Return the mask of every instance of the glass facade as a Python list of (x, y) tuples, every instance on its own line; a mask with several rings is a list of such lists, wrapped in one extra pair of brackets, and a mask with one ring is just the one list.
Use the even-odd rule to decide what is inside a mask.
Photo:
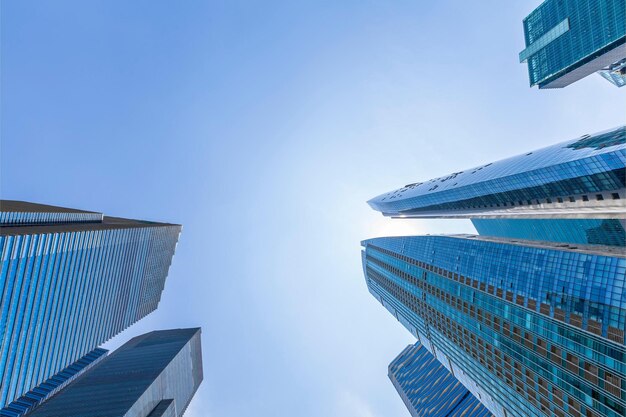
[(89, 369), (105, 357), (108, 351), (100, 348), (96, 348), (74, 363), (11, 403), (0, 411), (0, 417), (19, 417), (24, 415), (38, 405), (53, 395), (72, 381), (79, 375)]
[(620, 417), (626, 414), (626, 348), (625, 344), (626, 318), (626, 255), (623, 248), (574, 245), (532, 241), (520, 241), (472, 236), (420, 236), (369, 239), (363, 242), (363, 266), (369, 291), (442, 363), (497, 416), (569, 416)]
[[(155, 223), (109, 217), (98, 214), (94, 217), (82, 217), (83, 212), (29, 203), (3, 201), (0, 207), (11, 214), (0, 226), (0, 249), (2, 262), (0, 274), (0, 410), (51, 378), (107, 340), (157, 308), (181, 228), (179, 225)], [(66, 214), (70, 217), (60, 217), (56, 214)]]
[(50, 417), (54, 416), (73, 417), (133, 417), (182, 416), (203, 379), (201, 349), (201, 330), (197, 328), (156, 331), (133, 338), (51, 398), (30, 413), (29, 417)]
[(368, 203), (371, 207), (387, 216), (400, 217), (521, 217), (580, 217), (580, 213), (584, 211), (587, 217), (615, 215), (624, 211), (624, 191), (626, 179), (626, 126), (612, 130), (582, 137), (521, 155), (458, 172), (424, 182), (411, 184), (371, 199)]
[(622, 87), (626, 84), (626, 58), (616, 63), (611, 65), (606, 69), (599, 71), (599, 74), (608, 81), (615, 85), (615, 86)]
[(389, 364), (389, 377), (399, 393), (413, 417), (492, 417), (491, 413), (425, 348), (418, 343), (408, 346)]
[(626, 0), (546, 0), (523, 20), (526, 49), (520, 53), (520, 62), (527, 62), (530, 82), (531, 86), (537, 85), (541, 88), (561, 88), (597, 71), (601, 71), (610, 77), (604, 77), (619, 87), (623, 85), (624, 75), (619, 64), (626, 58)]
[(548, 241), (579, 244), (594, 244), (614, 246), (626, 246), (626, 233), (624, 229), (625, 219), (472, 219), (472, 223), (480, 235), (517, 239)]

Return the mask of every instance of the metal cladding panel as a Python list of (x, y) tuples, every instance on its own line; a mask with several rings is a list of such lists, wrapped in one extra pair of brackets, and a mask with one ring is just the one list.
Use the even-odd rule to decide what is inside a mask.
[(0, 409), (59, 372), (152, 311), (157, 307), (181, 228), (176, 225), (104, 217), (102, 222), (96, 223), (79, 222), (5, 226), (0, 229), (0, 251), (2, 262), (0, 270)]
[[(539, 85), (539, 88), (552, 87), (562, 78), (613, 50), (626, 42), (626, 2), (622, 0), (546, 0), (523, 20), (526, 48), (520, 55), (531, 55), (527, 58), (530, 86)], [(586, 73), (578, 74), (572, 82), (603, 68), (603, 65), (587, 68)], [(566, 22), (567, 30), (559, 30), (555, 36), (549, 35)], [(622, 54), (619, 59), (626, 57)], [(623, 48), (622, 53), (626, 52)]]
[[(428, 218), (439, 212), (449, 216), (466, 211), (471, 212), (465, 217), (479, 217), (482, 212), (502, 211), (503, 215), (513, 214), (506, 211), (522, 211), (529, 217), (541, 206), (543, 211), (565, 204), (573, 214), (580, 208), (610, 207), (612, 211), (624, 211), (626, 160), (626, 126), (583, 137), (510, 158), (469, 169), (424, 182), (411, 184), (371, 199), (368, 203), (372, 208), (389, 216), (400, 216), (419, 217), (422, 212)], [(595, 195), (605, 192), (607, 197)]]
[(626, 348), (625, 344), (626, 318), (626, 255), (622, 248), (510, 240), (467, 236), (421, 236), (413, 237), (377, 238), (364, 241), (366, 281), (379, 301), (389, 304), (416, 325), (421, 342), (433, 353), (449, 359), (451, 367), (469, 389), (473, 386), (486, 394), (480, 401), (499, 416), (498, 407), (504, 409), (507, 416), (571, 416), (590, 415), (606, 417), (622, 417), (626, 410)]
[(175, 416), (181, 417), (202, 381), (201, 332), (199, 328), (155, 331), (132, 339), (33, 411), (28, 417), (138, 417), (169, 416), (175, 409)]
[(492, 413), (486, 408), (424, 347), (419, 342), (406, 348), (389, 364), (389, 377), (405, 403), (412, 416), (450, 417), (455, 416), (478, 417), (492, 417)]

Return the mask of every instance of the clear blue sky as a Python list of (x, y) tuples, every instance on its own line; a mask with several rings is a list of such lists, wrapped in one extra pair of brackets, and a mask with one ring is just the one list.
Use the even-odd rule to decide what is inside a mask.
[(203, 326), (204, 382), (188, 412), (189, 417), (282, 416), (366, 417), (409, 416), (386, 376), (386, 365), (412, 340), (409, 334), (368, 294), (361, 270), (359, 240), (376, 235), (472, 231), (467, 222), (391, 221), (370, 210), (364, 201), (389, 189), (516, 154), (624, 123), (624, 93), (595, 75), (559, 91), (528, 89), (526, 69), (516, 57), (523, 48), (522, 18), (541, 2), (537, 0), (429, 1), (73, 1), (2, 1), (2, 117), (0, 153), (2, 197), (101, 211), (111, 215), (181, 223), (184, 227), (159, 310), (107, 344), (114, 348), (133, 335), (157, 328)]

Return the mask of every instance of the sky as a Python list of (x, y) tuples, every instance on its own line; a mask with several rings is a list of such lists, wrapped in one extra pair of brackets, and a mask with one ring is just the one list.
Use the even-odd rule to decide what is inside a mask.
[(594, 74), (562, 90), (529, 89), (526, 65), (518, 63), (518, 53), (524, 48), (522, 19), (541, 2), (537, 0), (425, 1), (124, 1), (6, 0), (1, 5), (1, 88), (0, 197), (104, 212), (109, 215), (183, 224), (182, 232), (158, 310), (107, 343), (108, 348), (116, 348), (132, 336), (156, 329), (202, 326), (204, 380), (185, 416), (253, 416), (408, 417), (408, 413), (387, 377), (387, 365), (413, 338), (367, 291), (360, 264), (360, 241), (371, 236), (474, 232), (467, 220), (389, 220), (367, 207), (367, 199), (396, 188), (624, 124), (625, 93)]

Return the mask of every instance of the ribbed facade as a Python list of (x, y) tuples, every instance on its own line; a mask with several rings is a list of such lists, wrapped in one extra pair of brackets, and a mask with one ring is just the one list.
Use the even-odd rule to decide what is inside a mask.
[(463, 218), (487, 217), (492, 218), (616, 218), (623, 215), (624, 209), (626, 173), (626, 126), (608, 131), (582, 137), (521, 155), (461, 171), (442, 177), (411, 184), (371, 199), (368, 204), (374, 209), (392, 217), (438, 218), (452, 217)]
[(626, 327), (626, 256), (622, 248), (570, 245), (465, 236), (421, 236), (371, 239), (363, 242), (363, 265), (369, 291), (442, 363), (497, 416), (585, 416), (622, 417), (626, 411), (626, 349), (624, 336)]
[(626, 79), (626, 72), (622, 72), (622, 62), (626, 57), (626, 2), (622, 0), (546, 0), (523, 20), (526, 49), (520, 53), (520, 62), (527, 62), (530, 82), (531, 86), (537, 85), (541, 88), (558, 88), (566, 86), (596, 71), (602, 71), (606, 79), (621, 87)]
[(13, 225), (32, 225), (43, 224), (89, 222), (101, 222), (103, 219), (103, 213), (85, 211), (61, 207), (10, 200), (0, 200), (0, 225), (4, 226)]
[(404, 402), (413, 417), (492, 417), (491, 413), (424, 347), (418, 343), (408, 346), (390, 363), (388, 375)]
[(71, 365), (28, 392), (2, 409), (0, 411), (0, 417), (19, 417), (24, 415), (63, 388), (81, 374), (97, 363), (107, 355), (108, 351), (100, 348), (96, 348)]
[(201, 352), (201, 329), (195, 328), (157, 331), (135, 337), (101, 361), (27, 416), (31, 417), (181, 417), (203, 379)]
[[(58, 208), (46, 211), (49, 206), (20, 202), (1, 202), (0, 207), (11, 213), (22, 213), (21, 217), (16, 214), (0, 227), (0, 248), (2, 259), (0, 274), (0, 379), (0, 409), (50, 378), (138, 320), (157, 308), (181, 228), (181, 226), (107, 217), (96, 213), (103, 220), (93, 221), (79, 216), (81, 212)], [(66, 213), (70, 219), (55, 217), (59, 213)], [(52, 221), (43, 225), (45, 219)]]

